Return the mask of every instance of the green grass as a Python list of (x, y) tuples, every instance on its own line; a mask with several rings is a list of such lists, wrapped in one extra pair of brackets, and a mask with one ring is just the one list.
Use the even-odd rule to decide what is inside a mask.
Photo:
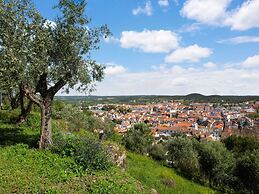
[(69, 158), (62, 158), (48, 151), (27, 148), (29, 146), (22, 144), (16, 144), (18, 145), (0, 148), (0, 193), (80, 193), (89, 193), (104, 194), (109, 193), (113, 194), (142, 193), (149, 193), (146, 187), (142, 186), (140, 182), (131, 177), (126, 173), (117, 168), (113, 168), (108, 171), (91, 172), (87, 171), (83, 172), (79, 166), (75, 164), (75, 162)]
[(165, 167), (159, 164), (148, 157), (133, 153), (128, 153), (127, 162), (127, 171), (130, 175), (136, 179), (141, 181), (145, 185), (150, 188), (154, 188), (160, 194), (171, 194), (175, 193), (188, 194), (210, 194), (215, 192), (209, 188), (200, 185), (186, 179), (176, 174), (173, 169)]
[[(18, 110), (12, 111), (8, 111), (0, 111), (0, 193), (8, 194), (9, 193), (85, 193), (104, 194), (108, 193), (112, 194), (145, 193), (150, 193), (149, 189), (145, 187), (137, 180), (128, 175), (128, 174), (120, 169), (113, 167), (106, 171), (95, 171), (91, 170), (83, 171), (81, 166), (76, 164), (75, 161), (67, 157), (64, 158), (49, 151), (37, 149), (40, 129), (40, 114), (34, 111), (30, 116), (27, 122), (18, 126), (14, 121), (18, 118), (19, 112)], [(61, 131), (60, 121), (52, 120), (53, 131)]]

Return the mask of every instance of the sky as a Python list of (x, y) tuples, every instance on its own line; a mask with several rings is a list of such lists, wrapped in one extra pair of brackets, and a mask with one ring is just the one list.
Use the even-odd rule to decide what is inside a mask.
[[(132, 0), (88, 0), (86, 14), (91, 20), (90, 28), (107, 24), (112, 34), (111, 38), (101, 40), (100, 49), (91, 53), (93, 59), (106, 66), (105, 77), (101, 83), (97, 83), (96, 90), (92, 95), (183, 95), (191, 93), (200, 93), (206, 95), (259, 95), (259, 0)], [(39, 10), (48, 20), (54, 20), (57, 11), (50, 9), (58, 2), (54, 0), (33, 0)], [(72, 90), (69, 95), (86, 95)]]

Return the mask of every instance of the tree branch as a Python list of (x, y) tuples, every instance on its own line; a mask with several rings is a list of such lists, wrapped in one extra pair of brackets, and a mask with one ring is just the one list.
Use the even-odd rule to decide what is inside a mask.
[(27, 97), (28, 98), (36, 104), (41, 107), (43, 102), (41, 98), (36, 94), (35, 93), (31, 87), (26, 86), (22, 84), (21, 83), (21, 88), (24, 92)]
[(44, 73), (41, 75), (36, 87), (36, 91), (34, 92), (39, 92), (43, 98), (46, 96), (47, 90), (47, 73)]
[(71, 76), (70, 72), (69, 74), (68, 72), (64, 77), (60, 78), (58, 82), (53, 86), (48, 89), (48, 93), (52, 96), (50, 97), (54, 97), (54, 96), (61, 88), (65, 86), (67, 82), (66, 80), (70, 78)]

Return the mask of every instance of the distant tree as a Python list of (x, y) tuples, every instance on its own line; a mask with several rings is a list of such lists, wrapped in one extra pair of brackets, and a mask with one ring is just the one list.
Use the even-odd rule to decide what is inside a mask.
[[(92, 91), (94, 88), (94, 82), (103, 80), (103, 71), (104, 67), (90, 58), (90, 51), (98, 48), (100, 37), (109, 35), (109, 31), (106, 26), (93, 29), (89, 28), (89, 20), (85, 17), (84, 13), (86, 5), (86, 1), (60, 0), (58, 4), (55, 8), (59, 9), (59, 14), (55, 21), (51, 22), (42, 17), (32, 4), (32, 0), (10, 0), (6, 1), (0, 1), (0, 40), (1, 50), (0, 55), (2, 74), (10, 76), (14, 80), (18, 80), (21, 88), (27, 97), (41, 108), (41, 129), (40, 148), (48, 148), (52, 141), (51, 118), (51, 107), (54, 96), (61, 89), (66, 86), (66, 90), (73, 88), (82, 91)], [(8, 44), (9, 37), (13, 38), (13, 44)]]
[(227, 149), (234, 152), (235, 153), (239, 154), (238, 155), (247, 151), (252, 151), (256, 149), (259, 149), (259, 143), (257, 139), (253, 137), (249, 137), (235, 136), (230, 136), (226, 138), (222, 140), (222, 141)]
[(127, 149), (128, 149), (137, 153), (143, 154), (147, 153), (148, 149), (151, 144), (153, 140), (153, 137), (151, 136), (151, 132), (148, 126), (144, 123), (140, 123), (136, 124), (127, 132), (123, 138), (123, 143)]

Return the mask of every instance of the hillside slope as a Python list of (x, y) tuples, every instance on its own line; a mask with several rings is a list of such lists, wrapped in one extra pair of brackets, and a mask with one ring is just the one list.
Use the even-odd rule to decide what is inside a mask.
[[(124, 171), (116, 167), (113, 167), (106, 171), (97, 171), (89, 170), (85, 171), (69, 157), (64, 157), (54, 154), (49, 151), (41, 150), (37, 149), (37, 143), (39, 136), (39, 114), (35, 113), (31, 114), (28, 123), (18, 126), (11, 121), (18, 115), (19, 111), (12, 112), (8, 111), (0, 111), (0, 193), (92, 193), (104, 194), (109, 193), (113, 194), (144, 193), (151, 193), (151, 189), (157, 190), (159, 194), (168, 193), (214, 193), (208, 188), (200, 186), (177, 175), (172, 169), (161, 166), (149, 158), (139, 155), (128, 153), (127, 164), (127, 170)], [(54, 131), (61, 131), (58, 127), (57, 123), (54, 119), (53, 124)]]
[(150, 188), (154, 188), (158, 193), (165, 194), (180, 193), (184, 194), (188, 193), (193, 194), (211, 194), (215, 192), (209, 188), (199, 185), (184, 178), (176, 174), (173, 169), (162, 166), (148, 157), (133, 153), (128, 153), (127, 161), (128, 165), (127, 171), (131, 176), (140, 181), (145, 185)]

